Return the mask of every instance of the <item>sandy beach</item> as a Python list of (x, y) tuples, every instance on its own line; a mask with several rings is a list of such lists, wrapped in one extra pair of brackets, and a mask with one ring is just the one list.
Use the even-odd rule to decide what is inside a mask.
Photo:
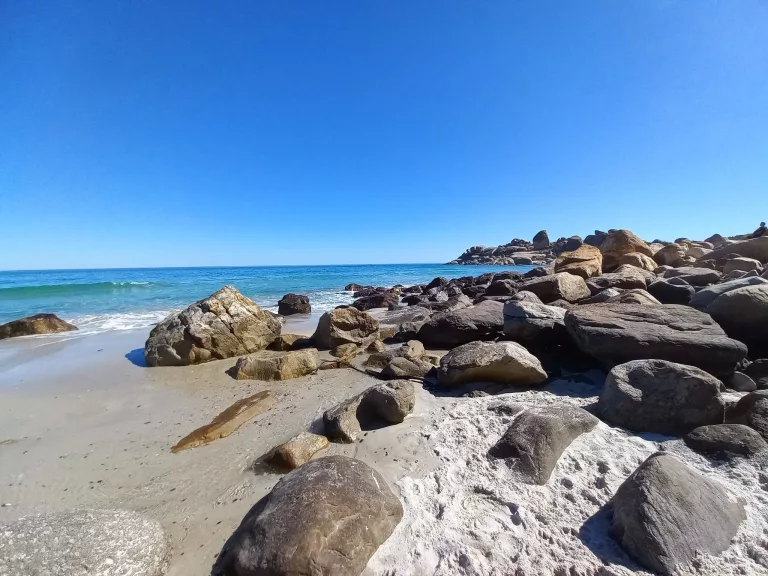
[[(134, 509), (159, 520), (172, 538), (173, 556), (169, 575), (208, 575), (216, 554), (250, 507), (270, 490), (281, 476), (265, 466), (253, 464), (270, 449), (302, 431), (316, 428), (324, 410), (377, 382), (372, 378), (351, 369), (321, 371), (314, 375), (283, 382), (236, 381), (225, 373), (235, 360), (217, 361), (198, 366), (148, 369), (143, 366), (142, 349), (148, 330), (135, 330), (87, 336), (53, 336), (0, 342), (0, 503), (0, 524), (28, 514), (80, 507)], [(423, 417), (438, 400), (419, 386), (416, 409), (401, 425), (369, 431), (357, 444), (335, 444), (319, 455), (342, 454), (355, 457), (375, 467), (393, 486), (402, 476), (422, 476), (432, 465), (425, 439), (415, 432), (424, 424)], [(267, 388), (279, 394), (276, 406), (225, 439), (172, 455), (170, 446), (236, 401)], [(300, 332), (302, 327), (291, 319), (284, 331)]]

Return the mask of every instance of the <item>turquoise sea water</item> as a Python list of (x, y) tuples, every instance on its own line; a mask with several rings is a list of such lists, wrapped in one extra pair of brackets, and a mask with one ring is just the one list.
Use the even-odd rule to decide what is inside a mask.
[(276, 310), (278, 300), (288, 292), (308, 295), (314, 312), (322, 312), (352, 301), (351, 293), (343, 291), (344, 286), (352, 282), (378, 286), (407, 285), (427, 282), (438, 276), (453, 278), (512, 269), (527, 271), (531, 266), (450, 266), (434, 264), (392, 265), (188, 268), (16, 271), (0, 272), (0, 324), (22, 317), (43, 312), (54, 313), (85, 331), (117, 330), (152, 326), (168, 315), (214, 292), (226, 284), (232, 285), (267, 309)]

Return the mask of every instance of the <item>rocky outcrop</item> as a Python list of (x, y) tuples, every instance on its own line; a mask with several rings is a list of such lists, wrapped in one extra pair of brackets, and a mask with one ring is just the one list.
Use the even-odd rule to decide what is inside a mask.
[(175, 453), (200, 446), (228, 436), (249, 421), (273, 407), (275, 403), (275, 396), (271, 391), (265, 390), (243, 399), (237, 401), (215, 417), (211, 422), (195, 430), (183, 438), (175, 445), (170, 450)]
[(768, 236), (764, 236), (737, 242), (729, 243), (721, 247), (716, 249), (702, 257), (702, 260), (708, 259), (714, 260), (721, 264), (725, 264), (726, 259), (732, 255), (754, 259), (764, 264), (768, 262)]
[(379, 337), (379, 322), (366, 313), (353, 308), (338, 308), (328, 312), (324, 313), (318, 321), (318, 325), (312, 338), (316, 346), (320, 349), (330, 350), (342, 344), (351, 343), (364, 348)]
[(768, 445), (758, 432), (747, 426), (739, 424), (719, 424), (699, 427), (686, 434), (684, 438), (685, 443), (692, 449), (707, 455), (716, 456), (727, 456), (736, 455), (748, 457), (768, 450)]
[(620, 266), (619, 260), (624, 254), (635, 253), (643, 254), (649, 257), (653, 255), (651, 250), (647, 243), (628, 230), (622, 229), (610, 231), (600, 247), (603, 257), (603, 272), (609, 272)]
[(567, 272), (579, 276), (584, 279), (590, 278), (594, 276), (599, 276), (602, 272), (602, 255), (599, 249), (589, 245), (585, 244), (572, 251), (564, 252), (556, 259), (554, 269), (556, 273), (561, 272)]
[(250, 379), (268, 381), (276, 381), (292, 379), (314, 373), (317, 369), (318, 361), (317, 349), (311, 348), (301, 350), (280, 352), (267, 350), (254, 353), (239, 359), (234, 367), (232, 372), (235, 379), (242, 380)]
[(417, 334), (418, 340), (430, 346), (438, 348), (452, 348), (472, 341), (492, 339), (501, 334), (503, 327), (503, 304), (489, 299), (474, 306), (455, 311), (445, 312), (436, 314), (421, 326)]
[(580, 350), (609, 366), (639, 359), (661, 359), (696, 366), (715, 375), (726, 375), (732, 373), (737, 365), (746, 355), (746, 348), (742, 343), (728, 337), (709, 315), (686, 306), (672, 305), (650, 306), (605, 303), (576, 307), (566, 313), (565, 320), (566, 329)]
[(720, 295), (733, 290), (749, 286), (768, 285), (768, 280), (757, 277), (749, 277), (747, 278), (741, 278), (724, 282), (707, 287), (695, 293), (690, 299), (690, 305), (699, 309), (704, 310)]
[(329, 447), (329, 441), (325, 436), (314, 434), (307, 432), (303, 432), (273, 450), (269, 457), (269, 461), (279, 467), (292, 470), (301, 466), (310, 460), (314, 454)]
[(472, 382), (491, 382), (521, 386), (542, 384), (548, 377), (537, 358), (531, 354), (522, 346), (513, 342), (471, 342), (452, 350), (441, 359), (437, 377), (441, 386), (449, 388)]
[(50, 334), (78, 330), (77, 327), (62, 320), (53, 314), (39, 314), (32, 316), (23, 318), (0, 325), (0, 340), (10, 338), (25, 336), (44, 334)]
[(415, 402), (415, 396), (413, 386), (409, 381), (393, 381), (374, 386), (326, 411), (323, 416), (326, 435), (331, 439), (343, 442), (354, 442), (362, 430), (362, 426), (369, 426), (378, 422), (382, 422), (388, 425), (395, 424), (402, 422), (406, 416), (412, 412)]
[(170, 316), (153, 329), (145, 345), (145, 361), (148, 366), (174, 366), (195, 364), (242, 355), (265, 349), (281, 334), (281, 324), (272, 314), (262, 309), (232, 286), (226, 286), (214, 294), (193, 304), (183, 311)]
[(283, 297), (278, 303), (278, 313), (285, 316), (297, 314), (307, 314), (311, 313), (311, 307), (308, 296), (290, 293), (283, 296)]
[(600, 416), (609, 423), (639, 432), (653, 432), (671, 435), (680, 435), (700, 426), (712, 424), (722, 424), (725, 416), (725, 403), (720, 394), (721, 381), (698, 368), (661, 360), (634, 360), (614, 367), (609, 374), (597, 405)]
[(538, 296), (542, 303), (547, 304), (561, 299), (570, 302), (575, 302), (581, 299), (589, 297), (591, 294), (585, 282), (581, 277), (568, 273), (563, 272), (557, 274), (528, 279), (522, 282), (519, 286), (519, 290), (532, 292)]
[(693, 561), (698, 553), (718, 554), (727, 548), (746, 516), (743, 503), (731, 499), (721, 485), (699, 474), (670, 455), (656, 454), (650, 457), (620, 486), (612, 500), (612, 533), (623, 549), (645, 567), (667, 576), (675, 574), (678, 568)]
[(311, 461), (286, 475), (248, 513), (220, 552), (212, 571), (211, 576), (233, 576), (260, 575), (287, 576), (305, 574), (344, 576), (359, 576), (371, 556), (390, 535), (402, 517), (402, 506), (381, 475), (363, 462), (342, 456), (331, 456)]
[(526, 259), (531, 262), (544, 263), (551, 261), (549, 246), (537, 252), (532, 243), (524, 240), (515, 239), (507, 244), (489, 247), (483, 246), (474, 246), (468, 249), (455, 260), (448, 263), (470, 265), (488, 264), (511, 265), (524, 263), (515, 261)]
[(166, 572), (171, 554), (170, 541), (159, 522), (129, 510), (103, 510), (76, 509), (68, 511), (28, 516), (0, 526), (0, 572), (9, 576), (24, 575), (77, 576), (89, 574), (104, 576), (163, 576)]
[(768, 284), (763, 284), (739, 288), (724, 293), (719, 296), (706, 308), (706, 312), (710, 314), (722, 327), (728, 335), (746, 344), (753, 356), (759, 357), (768, 356)]
[(489, 457), (505, 460), (509, 466), (520, 474), (524, 482), (541, 485), (546, 484), (560, 457), (573, 440), (583, 433), (591, 431), (598, 424), (599, 420), (581, 408), (568, 405), (558, 405), (539, 408), (529, 408), (516, 417), (503, 436), (489, 451)]

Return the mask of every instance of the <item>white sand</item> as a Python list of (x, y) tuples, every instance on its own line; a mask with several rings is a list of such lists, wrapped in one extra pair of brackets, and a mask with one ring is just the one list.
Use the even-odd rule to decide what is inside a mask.
[(593, 431), (578, 437), (564, 453), (546, 486), (524, 485), (504, 463), (486, 458), (486, 451), (502, 436), (512, 419), (487, 408), (502, 402), (531, 406), (565, 402), (582, 406), (592, 403), (600, 387), (562, 382), (547, 387), (549, 391), (528, 391), (478, 399), (458, 398), (434, 412), (430, 423), (419, 432), (429, 441), (441, 463), (436, 470), (422, 478), (409, 477), (398, 481), (406, 515), (391, 538), (382, 546), (369, 563), (365, 576), (457, 576), (461, 575), (514, 576), (548, 575), (567, 576), (645, 574), (607, 535), (608, 525), (605, 514), (595, 515), (632, 471), (661, 446), (704, 474), (723, 482), (731, 493), (746, 500), (748, 517), (731, 547), (716, 558), (702, 557), (698, 569), (690, 567), (683, 573), (718, 576), (729, 574), (768, 574), (768, 476), (763, 470), (768, 458), (757, 460), (737, 459), (731, 464), (715, 465), (688, 449), (682, 441), (655, 435), (635, 436), (602, 423)]

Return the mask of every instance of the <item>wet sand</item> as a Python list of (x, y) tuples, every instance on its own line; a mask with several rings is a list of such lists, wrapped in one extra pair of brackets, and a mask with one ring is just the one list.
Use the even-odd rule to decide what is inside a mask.
[[(235, 363), (234, 358), (190, 367), (146, 368), (143, 364), (143, 346), (148, 329), (85, 336), (73, 335), (0, 341), (0, 504), (0, 524), (28, 514), (80, 507), (133, 509), (159, 520), (169, 533), (173, 547), (173, 558), (168, 575), (208, 575), (215, 556), (250, 507), (269, 491), (281, 475), (254, 463), (272, 448), (304, 430), (322, 431), (322, 411), (378, 381), (351, 369), (326, 370), (310, 376), (283, 382), (236, 381), (224, 372)], [(354, 456), (376, 467), (396, 491), (395, 481), (405, 476), (421, 477), (434, 466), (432, 451), (419, 431), (431, 409), (443, 401), (418, 386), (415, 412), (399, 425), (367, 432), (361, 442), (349, 445), (335, 444), (317, 456), (339, 454)], [(208, 445), (173, 454), (170, 446), (236, 401), (265, 389), (278, 394), (275, 406), (229, 436)], [(282, 331), (309, 334), (315, 328), (310, 321), (290, 320)]]

